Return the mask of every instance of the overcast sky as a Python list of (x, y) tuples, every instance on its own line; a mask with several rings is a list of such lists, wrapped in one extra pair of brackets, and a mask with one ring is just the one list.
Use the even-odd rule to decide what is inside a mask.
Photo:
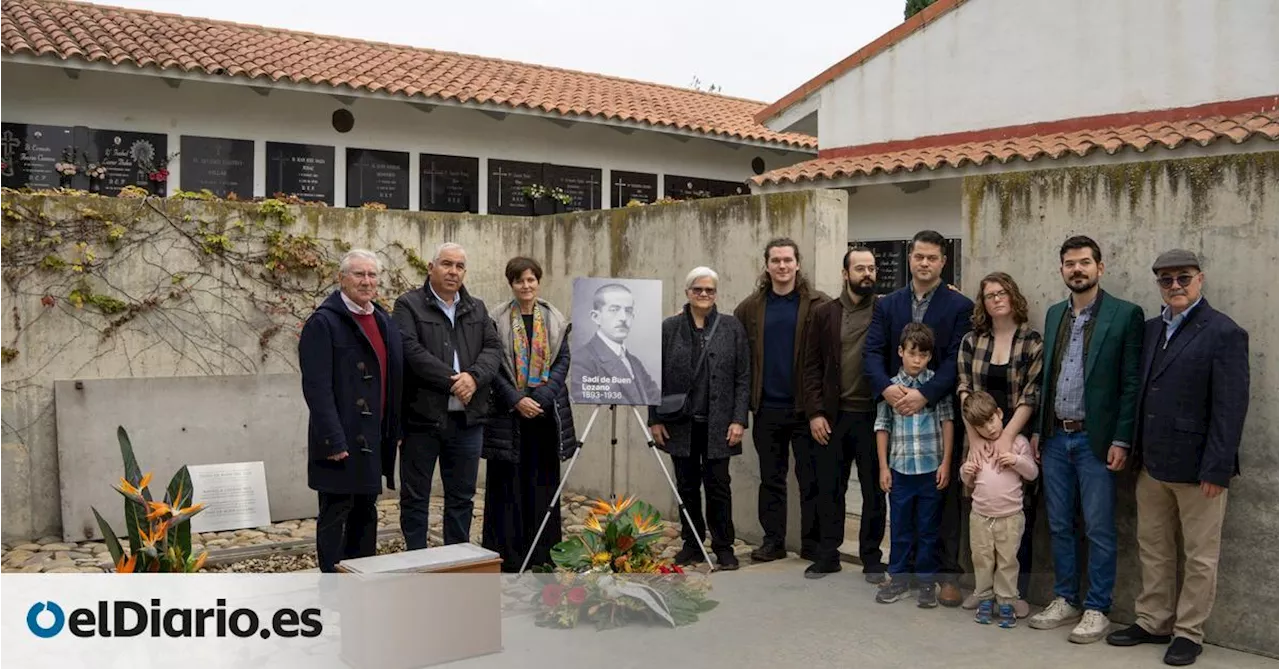
[(318, 33), (351, 37), (550, 65), (685, 87), (697, 76), (704, 85), (715, 84), (727, 95), (772, 102), (901, 22), (905, 0), (802, 0), (795, 3), (754, 0), (128, 0), (104, 0), (108, 4)]

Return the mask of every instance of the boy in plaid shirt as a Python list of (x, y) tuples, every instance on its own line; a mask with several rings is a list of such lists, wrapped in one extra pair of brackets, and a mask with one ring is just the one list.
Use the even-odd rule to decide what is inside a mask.
[[(876, 602), (894, 603), (908, 594), (910, 577), (907, 570), (913, 547), (917, 579), (920, 584), (917, 603), (920, 608), (937, 607), (937, 597), (935, 585), (936, 555), (943, 492), (948, 485), (952, 451), (954, 407), (951, 397), (946, 395), (933, 406), (927, 406), (913, 415), (900, 415), (887, 403), (880, 403), (875, 424), (880, 470), (880, 485), (889, 495), (891, 537), (890, 578), (877, 592)], [(910, 323), (902, 330), (899, 352), (903, 367), (890, 382), (908, 389), (922, 387), (935, 373), (927, 367), (934, 345), (933, 331), (922, 323)]]

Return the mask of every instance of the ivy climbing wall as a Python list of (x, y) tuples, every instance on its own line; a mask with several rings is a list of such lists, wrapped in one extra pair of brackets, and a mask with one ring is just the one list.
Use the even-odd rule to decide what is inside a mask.
[[(1273, 141), (1265, 152), (1190, 159), (1026, 172), (965, 178), (962, 209), (969, 239), (965, 252), (966, 280), (971, 298), (978, 292), (980, 279), (992, 270), (1011, 273), (1029, 302), (1032, 324), (1043, 333), (1045, 309), (1068, 296), (1059, 271), (1059, 245), (1070, 236), (1084, 233), (1100, 243), (1105, 271), (1100, 282), (1105, 291), (1142, 306), (1148, 318), (1157, 317), (1162, 301), (1150, 267), (1160, 251), (1181, 247), (1201, 253), (1206, 278), (1204, 296), (1215, 308), (1228, 314), (1250, 333), (1251, 398), (1240, 455), (1243, 473), (1230, 488), (1215, 610), (1206, 627), (1207, 641), (1276, 655), (1278, 629), (1255, 613), (1277, 607), (1277, 416), (1277, 306), (1278, 262), (1277, 156)], [(1131, 620), (1140, 577), (1136, 540), (1135, 471), (1119, 475), (1117, 507), (1120, 541), (1114, 620)], [(1046, 525), (1038, 522), (1033, 592), (1046, 602), (1053, 581)]]
[[(170, 197), (99, 197), (86, 194), (5, 192), (3, 200), (3, 298), (0, 343), (3, 347), (3, 525), (5, 541), (61, 533), (54, 380), (283, 374), (297, 373), (297, 334), (303, 321), (336, 284), (337, 263), (344, 251), (356, 246), (377, 252), (383, 261), (382, 302), (389, 307), (400, 294), (422, 285), (435, 247), (447, 239), (469, 249), (467, 288), (491, 305), (511, 297), (502, 271), (509, 257), (520, 254), (536, 257), (544, 266), (543, 295), (568, 314), (574, 276), (612, 276), (663, 279), (665, 314), (683, 305), (682, 280), (691, 268), (706, 264), (721, 272), (720, 304), (729, 310), (751, 291), (762, 268), (761, 249), (772, 236), (791, 236), (800, 243), (806, 268), (829, 293), (838, 289), (840, 260), (847, 233), (847, 203), (843, 192), (782, 193), (529, 218), (321, 207), (276, 201), (230, 202), (186, 192)], [(613, 467), (617, 482), (663, 508), (672, 495), (628, 415), (620, 411), (618, 461), (594, 444), (574, 469), (575, 491), (607, 494)], [(735, 463), (735, 489), (744, 525), (754, 516), (755, 462)], [(101, 447), (114, 450), (115, 423), (104, 416)], [(597, 437), (608, 446), (608, 430), (597, 428)], [(192, 412), (218, 411), (218, 407), (191, 407)], [(118, 474), (103, 472), (104, 488)], [(581, 431), (591, 408), (581, 408)]]

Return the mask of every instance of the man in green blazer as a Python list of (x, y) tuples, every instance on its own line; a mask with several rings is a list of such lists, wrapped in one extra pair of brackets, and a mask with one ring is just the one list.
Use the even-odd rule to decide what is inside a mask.
[[(1124, 468), (1134, 436), (1136, 408), (1140, 385), (1141, 349), (1144, 317), (1140, 307), (1104, 292), (1098, 284), (1105, 269), (1097, 242), (1085, 236), (1067, 238), (1060, 250), (1060, 271), (1072, 296), (1048, 309), (1044, 329), (1042, 396), (1031, 444), (1041, 463), (1055, 574), (1055, 598), (1045, 610), (1028, 620), (1033, 629), (1050, 629), (1078, 622), (1068, 639), (1076, 643), (1092, 643), (1104, 638), (1108, 631), (1117, 560), (1117, 536), (1115, 520), (1115, 473)], [(1078, 507), (1083, 513), (1089, 546), (1088, 569), (1089, 590), (1081, 606), (1074, 525)]]

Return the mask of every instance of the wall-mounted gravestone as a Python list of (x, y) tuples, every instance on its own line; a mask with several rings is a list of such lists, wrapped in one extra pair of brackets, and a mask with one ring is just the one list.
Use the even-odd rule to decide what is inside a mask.
[(0, 144), (3, 154), (2, 178), (0, 184), (8, 188), (52, 189), (60, 186), (60, 175), (54, 166), (68, 157), (74, 145), (74, 133), (71, 127), (13, 123), (3, 123), (0, 132)]
[(167, 136), (162, 134), (108, 130), (76, 127), (76, 144), (87, 163), (96, 163), (105, 168), (106, 176), (101, 181), (99, 192), (110, 197), (117, 194), (126, 186), (133, 185), (167, 195), (167, 182), (153, 182), (150, 178), (151, 170), (169, 169)]
[(429, 154), (420, 154), (420, 210), (431, 211), (468, 213), (479, 213), (478, 189), (479, 179), (479, 158)]
[(334, 166), (335, 150), (332, 146), (286, 143), (266, 142), (266, 196), (271, 197), (277, 194), (292, 195), (308, 201), (321, 202), (333, 206), (335, 201), (335, 170)]
[(238, 198), (247, 200), (253, 198), (254, 166), (254, 142), (250, 140), (216, 138), (183, 135), (180, 140), (181, 190), (196, 192), (206, 190), (223, 199), (233, 192)]
[(876, 290), (877, 294), (887, 294), (906, 285), (907, 277), (910, 277), (906, 255), (906, 243), (900, 240), (889, 241), (867, 242), (863, 245), (869, 247), (876, 259), (877, 281)]
[(664, 193), (666, 197), (682, 200), (699, 199), (740, 195), (750, 195), (750, 188), (744, 183), (667, 174), (664, 181)]
[(529, 216), (533, 214), (532, 202), (522, 191), (527, 186), (543, 184), (543, 165), (539, 163), (490, 159), (487, 166), (488, 172), (488, 214)]
[(577, 211), (602, 209), (602, 170), (598, 169), (547, 164), (543, 168), (543, 185), (552, 188), (560, 188), (571, 198), (569, 203), (563, 206), (563, 211)]
[(408, 210), (410, 180), (409, 165), (410, 153), (368, 149), (348, 148), (346, 153), (347, 179), (346, 203), (348, 207), (359, 207), (367, 203), (382, 203), (390, 209)]
[(658, 178), (656, 174), (632, 172), (613, 170), (610, 174), (610, 185), (611, 205), (614, 209), (624, 207), (633, 200), (643, 204), (650, 204), (658, 199)]
[(704, 181), (706, 182), (706, 189), (711, 193), (711, 197), (724, 197), (746, 195), (750, 195), (750, 188), (746, 183), (742, 182), (714, 180), (709, 179)]

